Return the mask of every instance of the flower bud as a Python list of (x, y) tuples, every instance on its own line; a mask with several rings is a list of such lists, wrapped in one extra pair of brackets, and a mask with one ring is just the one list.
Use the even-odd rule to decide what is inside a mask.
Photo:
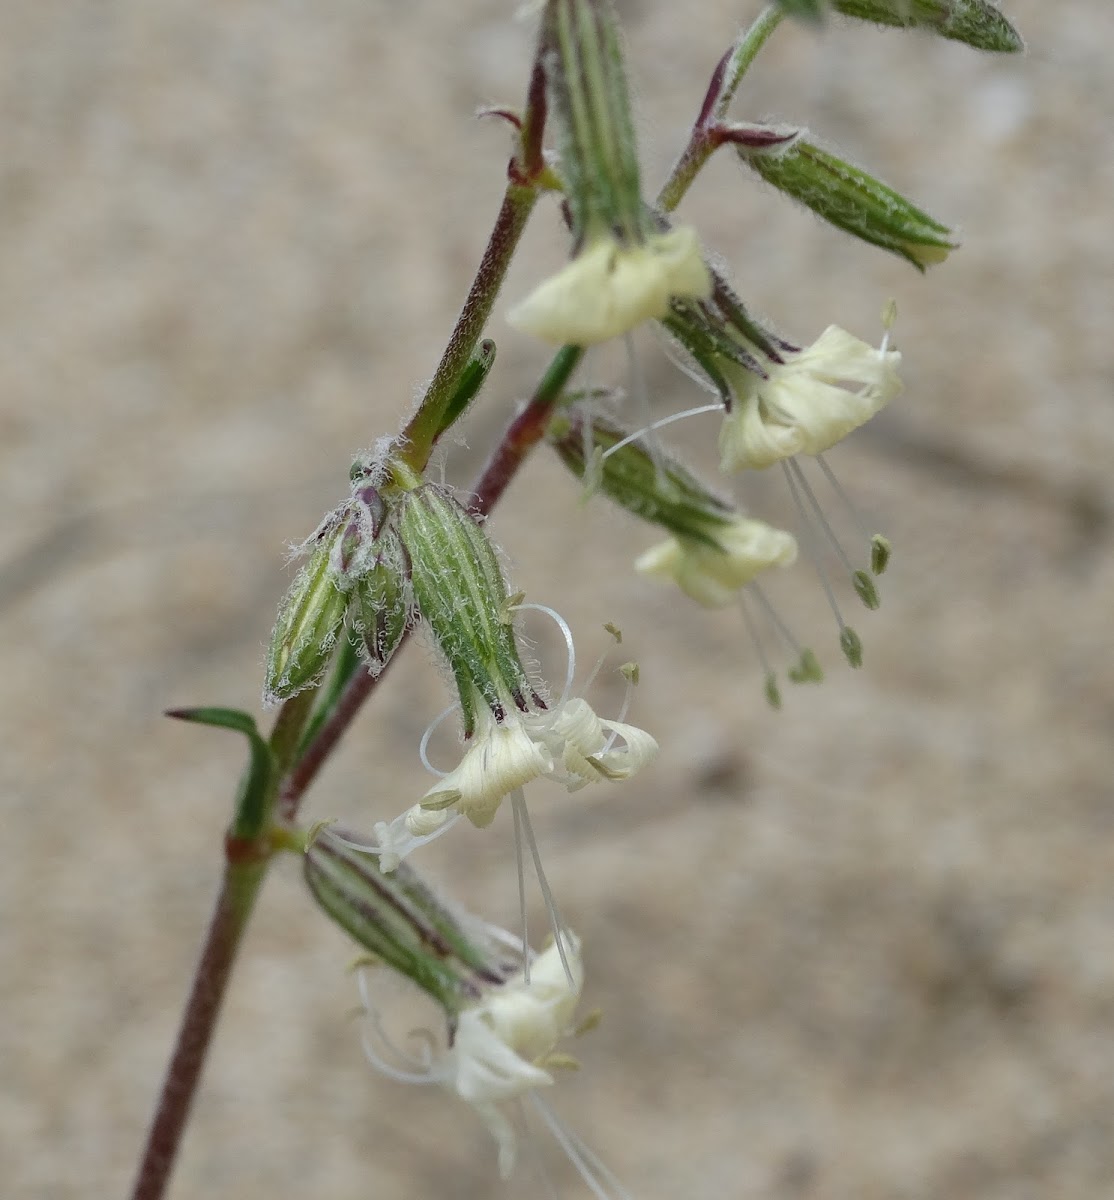
[(264, 695), (268, 702), (285, 699), (319, 680), (327, 667), (347, 613), (361, 636), (370, 670), (378, 674), (398, 645), (408, 620), (406, 556), (391, 522), (392, 515), (380, 491), (368, 482), (359, 465), (352, 472), (352, 492), (349, 499), (328, 515), (304, 546), (310, 550), (310, 560), (299, 572), (282, 603), (270, 644)]
[(976, 49), (991, 52), (1015, 53), (1024, 50), (1024, 42), (1015, 28), (989, 0), (832, 0), (832, 7), (841, 14), (874, 23), (902, 28), (926, 28), (945, 38), (962, 42)]
[(349, 597), (338, 585), (333, 563), (334, 545), (345, 538), (342, 531), (334, 541), (319, 545), (308, 562), (299, 572), (284, 598), (273, 630), (268, 654), (264, 696), (269, 703), (288, 698), (319, 680), (326, 668), (343, 622)]
[(411, 565), (411, 582), (415, 603), (451, 668), (458, 688), (465, 738), (475, 730), (477, 701), (483, 702), (500, 721), (510, 707), (526, 713), (535, 697), (519, 655), (508, 610), (509, 594), (496, 551), (481, 526), (447, 490), (427, 483), (404, 495), (399, 515), (399, 534)]
[(862, 170), (833, 155), (801, 135), (788, 144), (767, 149), (738, 146), (739, 158), (769, 183), (833, 225), (862, 240), (903, 257), (921, 270), (943, 261), (954, 247), (949, 229), (912, 204), (900, 194)]
[(405, 588), (410, 573), (403, 546), (392, 536), (372, 567), (358, 579), (352, 590), (349, 610), (352, 623), (360, 637), (361, 654), (372, 674), (379, 675), (395, 652), (408, 625), (410, 615)]
[(452, 1017), (474, 1002), (486, 987), (497, 984), (513, 972), (513, 966), (495, 946), (482, 923), (457, 912), (435, 896), (405, 863), (384, 874), (375, 853), (357, 849), (328, 825), (313, 834), (303, 856), (304, 879), (321, 909), (379, 961), (412, 980)]

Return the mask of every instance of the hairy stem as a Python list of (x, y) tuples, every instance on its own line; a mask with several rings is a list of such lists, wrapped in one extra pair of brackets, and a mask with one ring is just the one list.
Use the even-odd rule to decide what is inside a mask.
[(163, 1196), (176, 1156), (243, 934), (265, 876), (267, 861), (227, 864), (173, 1052), (164, 1080), (131, 1196), (133, 1200), (159, 1200)]
[(659, 192), (656, 205), (666, 212), (674, 211), (700, 171), (721, 143), (716, 124), (723, 119), (741, 81), (761, 49), (783, 18), (783, 13), (775, 4), (764, 10), (749, 28), (740, 35), (735, 44), (717, 66), (688, 142)]
[(421, 472), (440, 433), (446, 408), (452, 399), (459, 380), (485, 327), (509, 265), (538, 197), (538, 190), (513, 183), (508, 184), (497, 218), (476, 274), (440, 363), (418, 409), (403, 431), (401, 455), (407, 465)]

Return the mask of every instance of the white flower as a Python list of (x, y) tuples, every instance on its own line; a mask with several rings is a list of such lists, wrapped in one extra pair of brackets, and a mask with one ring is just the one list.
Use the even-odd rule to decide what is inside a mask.
[(608, 233), (589, 242), (565, 267), (547, 279), (508, 313), (509, 324), (554, 344), (592, 345), (622, 335), (644, 321), (665, 317), (671, 297), (705, 298), (710, 294), (712, 283), (695, 231), (687, 226), (649, 235), (644, 241), (626, 248)]
[(484, 705), (477, 705), (477, 721), (471, 744), (457, 767), (439, 780), (405, 816), (406, 830), (415, 837), (425, 837), (443, 825), (453, 811), (461, 813), (479, 828), (490, 824), (505, 797), (536, 778), (549, 778), (563, 784), (570, 792), (595, 782), (626, 780), (655, 758), (659, 746), (653, 736), (634, 726), (600, 718), (585, 700), (575, 696), (546, 709), (523, 714), (512, 710), (498, 721)]
[(434, 1059), (432, 1034), (421, 1035), (426, 1047), (418, 1058), (397, 1048), (385, 1034), (363, 976), (360, 981), (368, 1016), (364, 1039), (365, 1050), (371, 1063), (390, 1077), (403, 1081), (438, 1083), (473, 1107), (496, 1140), (501, 1177), (509, 1178), (517, 1155), (516, 1133), (502, 1106), (555, 1081), (547, 1066), (564, 1058), (554, 1058), (558, 1042), (569, 1033), (584, 981), (580, 941), (571, 931), (563, 929), (561, 949), (556, 942), (530, 962), (528, 982), (524, 968), (487, 991), (457, 1016), (448, 1049)]
[(902, 390), (898, 371), (900, 352), (873, 348), (833, 324), (809, 348), (787, 354), (783, 363), (768, 363), (768, 379), (736, 369), (730, 373), (738, 388), (733, 409), (726, 417), (719, 435), (722, 470), (731, 472), (746, 468), (762, 468), (797, 454), (819, 455), (873, 416)]
[[(442, 772), (433, 767), (425, 753), (428, 740), (441, 721), (460, 706), (452, 705), (428, 727), (419, 750), (425, 766), (440, 778), (417, 803), (390, 822), (378, 822), (374, 829), (375, 844), (361, 847), (380, 855), (380, 869), (391, 872), (411, 851), (441, 835), (462, 816), (481, 829), (492, 822), (506, 796), (520, 796), (525, 784), (544, 778), (559, 783), (571, 793), (592, 783), (624, 781), (655, 759), (659, 745), (650, 734), (621, 720), (601, 719), (583, 698), (571, 695), (576, 662), (571, 631), (561, 616), (547, 606), (522, 604), (546, 613), (557, 623), (565, 639), (569, 655), (565, 684), (560, 697), (546, 706), (534, 695), (524, 712), (507, 697), (496, 712), (477, 691), (469, 707), (475, 714), (473, 729), (461, 761), (452, 771)], [(637, 673), (622, 669), (627, 676), (627, 696), (619, 716), (624, 717)]]
[(763, 571), (775, 565), (789, 566), (796, 560), (798, 547), (793, 536), (762, 521), (741, 516), (713, 533), (722, 550), (690, 538), (673, 536), (642, 554), (635, 563), (635, 568), (641, 573), (674, 582), (690, 597), (706, 607), (719, 609), (737, 600), (739, 591)]

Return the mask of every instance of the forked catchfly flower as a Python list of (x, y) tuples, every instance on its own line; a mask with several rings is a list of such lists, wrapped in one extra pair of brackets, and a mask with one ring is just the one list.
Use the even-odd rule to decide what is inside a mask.
[(720, 367), (732, 387), (732, 402), (720, 431), (721, 468), (726, 472), (763, 468), (800, 454), (815, 456), (825, 452), (876, 414), (901, 391), (900, 352), (887, 349), (888, 336), (877, 349), (832, 324), (812, 344), (802, 349), (781, 351), (778, 361), (756, 357), (757, 371), (726, 361)]
[[(865, 607), (878, 608), (879, 600), (873, 577), (883, 572), (889, 557), (889, 544), (881, 535), (868, 533), (822, 455), (879, 411), (901, 391), (900, 353), (888, 347), (896, 313), (891, 301), (883, 313), (885, 336), (877, 349), (832, 325), (810, 346), (800, 349), (766, 332), (750, 315), (723, 279), (716, 277), (714, 301), (698, 304), (675, 301), (663, 325), (681, 345), (719, 398), (725, 413), (719, 436), (722, 469), (728, 473), (780, 464), (801, 520), (800, 536), (838, 624), (840, 649), (853, 668), (862, 665), (862, 645), (857, 633), (845, 623), (820, 558), (816, 526), (835, 552)], [(870, 571), (854, 567), (835, 534), (798, 460), (812, 456), (870, 546)], [(659, 425), (691, 414), (716, 411), (720, 406), (706, 405), (655, 423)], [(811, 680), (819, 675), (803, 658), (795, 673)], [(784, 637), (788, 632), (776, 618), (772, 620)], [(768, 616), (770, 607), (758, 596)]]
[[(411, 566), (411, 581), (416, 607), (453, 674), (458, 699), (427, 732), (422, 745), (423, 760), (439, 778), (424, 798), (392, 822), (380, 822), (374, 831), (385, 868), (446, 829), (456, 817), (465, 816), (478, 828), (490, 824), (506, 796), (518, 796), (524, 785), (538, 778), (552, 779), (573, 792), (591, 783), (628, 779), (656, 756), (657, 742), (647, 733), (624, 722), (625, 709), (615, 721), (599, 717), (584, 698), (572, 694), (575, 660), (569, 628), (557, 614), (543, 606), (523, 605), (509, 595), (497, 554), (480, 524), (444, 489), (428, 483), (406, 495), (400, 509), (399, 531)], [(563, 633), (569, 654), (565, 685), (555, 700), (523, 667), (514, 626), (518, 610), (535, 607), (554, 618)], [(424, 748), (438, 722), (459, 709), (466, 749), (457, 768), (441, 773), (429, 765)], [(635, 671), (628, 671), (628, 701)]]
[(550, 112), (558, 132), (559, 160), (554, 166), (563, 183), (574, 240), (573, 259), (508, 313), (510, 323), (553, 344), (591, 345), (622, 335), (644, 321), (664, 317), (672, 297), (704, 297), (710, 294), (711, 280), (695, 231), (686, 227), (671, 229), (644, 205), (636, 144), (616, 17), (609, 0), (549, 0), (542, 13), (539, 56), (545, 68)]
[[(507, 1179), (514, 1169), (518, 1150), (515, 1120), (527, 1100), (553, 1134), (595, 1196), (604, 1200), (626, 1196), (612, 1173), (536, 1093), (555, 1084), (557, 1071), (578, 1064), (558, 1047), (563, 1038), (590, 1026), (590, 1020), (575, 1028), (574, 1018), (585, 980), (580, 941), (570, 929), (561, 930), (556, 941), (538, 955), (508, 933), (469, 914), (434, 893), (405, 863), (390, 873), (383, 871), (378, 855), (353, 848), (352, 841), (326, 825), (309, 835), (304, 855), (305, 880), (323, 910), (371, 954), (356, 966), (364, 1014), (363, 1039), (368, 1060), (382, 1073), (399, 1082), (437, 1084), (464, 1100), (480, 1117), (496, 1142), (500, 1175)], [(425, 993), (441, 1011), (445, 1029), (411, 1029), (402, 1045), (389, 1035), (378, 985), (390, 974), (405, 977)]]
[(642, 431), (628, 434), (611, 414), (596, 411), (590, 402), (579, 402), (560, 412), (549, 425), (548, 440), (567, 467), (585, 482), (590, 491), (597, 490), (641, 519), (667, 530), (670, 536), (641, 555), (635, 563), (636, 571), (672, 581), (700, 604), (715, 609), (735, 601), (739, 591), (772, 566), (790, 566), (797, 558), (797, 543), (791, 534), (742, 513), (696, 477), (670, 453), (655, 444), (652, 452), (643, 442)]
[[(415, 1052), (396, 1044), (386, 1032), (375, 1001), (375, 967), (360, 970), (359, 983), (365, 1011), (364, 1046), (369, 1061), (381, 1072), (399, 1082), (437, 1084), (465, 1101), (482, 1120), (496, 1143), (499, 1174), (505, 1180), (511, 1176), (519, 1154), (515, 1123), (527, 1100), (563, 1149), (592, 1192), (600, 1200), (628, 1196), (613, 1174), (537, 1093), (556, 1084), (556, 1073), (579, 1064), (558, 1048), (560, 1041), (578, 1031), (572, 1022), (585, 981), (579, 939), (570, 931), (564, 930), (562, 948), (555, 943), (536, 956), (527, 950), (528, 961), (499, 983), (485, 986), (478, 997), (449, 1020), (448, 1043), (438, 1052), (432, 1031), (411, 1031), (421, 1048)], [(515, 940), (508, 934), (502, 934), (508, 945)]]
[(643, 574), (672, 581), (687, 595), (705, 607), (714, 608), (724, 607), (736, 601), (740, 591), (771, 566), (791, 566), (797, 559), (797, 543), (793, 536), (758, 519), (740, 516), (718, 533), (715, 547), (688, 538), (673, 536), (645, 552), (636, 560), (635, 569)]
[(791, 566), (798, 554), (797, 541), (791, 534), (748, 516), (698, 478), (664, 448), (651, 441), (657, 425), (670, 423), (672, 417), (630, 433), (609, 413), (600, 412), (590, 398), (574, 400), (552, 420), (546, 436), (566, 466), (586, 484), (586, 495), (600, 493), (641, 520), (668, 531), (669, 538), (643, 553), (634, 563), (638, 572), (674, 584), (703, 607), (719, 608), (735, 602), (739, 604), (766, 675), (766, 695), (773, 706), (780, 707), (780, 693), (743, 595), (748, 592), (792, 649), (795, 659), (788, 676), (794, 682), (818, 682), (823, 676), (813, 652), (801, 646), (779, 617), (756, 579), (769, 569)]

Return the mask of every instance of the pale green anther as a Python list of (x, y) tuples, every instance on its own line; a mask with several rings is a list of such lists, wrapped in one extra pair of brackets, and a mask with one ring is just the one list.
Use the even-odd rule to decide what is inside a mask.
[(889, 563), (891, 555), (891, 545), (888, 539), (880, 534), (874, 534), (871, 539), (871, 570), (876, 576), (884, 573)]
[(504, 977), (510, 969), (497, 949), (485, 938), (482, 923), (471, 921), (439, 900), (404, 862), (388, 873), (381, 872), (376, 853), (357, 849), (328, 827), (310, 838), (302, 860), (308, 888), (322, 909), (381, 965), (386, 965), (411, 979), (443, 1008), (450, 1018), (468, 1006), (483, 989)]
[(609, 622), (604, 624), (603, 628), (609, 633), (617, 644), (621, 644), (623, 639), (621, 629), (613, 623)]
[(635, 662), (628, 662), (619, 667), (619, 671), (627, 680), (632, 686), (637, 686), (640, 678), (640, 670), (639, 665)]
[(839, 641), (841, 649), (849, 664), (854, 668), (860, 668), (863, 664), (863, 646), (859, 636), (850, 626), (845, 626), (841, 629)]
[(944, 260), (955, 246), (950, 230), (884, 183), (801, 136), (785, 147), (760, 151), (740, 146), (738, 153), (742, 161), (756, 171), (764, 180), (843, 231), (900, 256), (922, 270)]
[(579, 239), (607, 231), (629, 241), (639, 240), (645, 231), (635, 133), (615, 13), (609, 0), (549, 0), (543, 14), (541, 37), (545, 52), (552, 118), (558, 132), (561, 171), (566, 183), (574, 235)]
[(532, 696), (529, 679), (520, 659), (513, 627), (506, 621), (510, 596), (496, 552), (483, 529), (447, 490), (427, 483), (402, 497), (397, 527), (409, 560), (412, 592), (415, 606), (436, 640), (453, 673), (458, 688), (465, 736), (470, 736), (475, 726), (476, 704), (483, 701), (497, 716), (512, 708), (525, 710)]
[(880, 605), (880, 599), (875, 585), (870, 575), (866, 571), (857, 570), (852, 573), (852, 581), (855, 592), (865, 607), (873, 611), (878, 609)]
[(662, 449), (652, 456), (639, 438), (609, 452), (627, 437), (627, 431), (610, 418), (575, 405), (558, 414), (549, 427), (547, 439), (574, 476), (585, 478), (585, 441), (587, 437), (592, 462), (600, 461), (599, 490), (607, 497), (646, 522), (658, 525), (674, 534), (716, 549), (723, 549), (716, 536), (738, 519), (738, 511), (693, 475), (683, 465)]
[(1014, 53), (1024, 50), (1024, 42), (1015, 28), (989, 0), (832, 0), (832, 8), (841, 14), (866, 21), (901, 28), (925, 28), (945, 38), (958, 41), (985, 52)]
[(272, 634), (268, 654), (264, 696), (270, 701), (287, 699), (320, 679), (327, 666), (344, 619), (350, 597), (336, 586), (329, 543), (317, 548), (310, 560), (298, 573), (282, 602)]
[(787, 672), (790, 681), (798, 684), (811, 683), (821, 683), (824, 677), (822, 668), (813, 650), (805, 647), (801, 652), (798, 663)]
[(765, 698), (768, 704), (773, 710), (778, 711), (782, 708), (782, 698), (775, 673), (771, 671), (766, 674), (764, 685), (764, 692)]

